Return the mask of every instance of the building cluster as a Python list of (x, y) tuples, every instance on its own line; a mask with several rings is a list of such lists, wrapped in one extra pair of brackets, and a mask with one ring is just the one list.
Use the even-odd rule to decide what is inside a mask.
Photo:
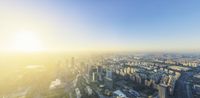
[(37, 93), (30, 93), (32, 88), (25, 88), (18, 91), (12, 94), (8, 94), (3, 96), (3, 98), (11, 98), (8, 96), (27, 96), (28, 93), (29, 98), (32, 98), (32, 96), (38, 96), (56, 98), (113, 98), (200, 98), (200, 61), (199, 57), (194, 57), (178, 55), (171, 55), (167, 54), (161, 55), (129, 55), (121, 54), (117, 55), (111, 54), (113, 55), (95, 55), (90, 57), (86, 57), (78, 58), (72, 57), (67, 60), (63, 60), (59, 61), (54, 69), (55, 70), (54, 77), (46, 84), (50, 84), (46, 88), (50, 88), (45, 91), (41, 89), (37, 88), (36, 90), (42, 92), (41, 94)]
[[(142, 97), (157, 98), (170, 98), (176, 96), (175, 91), (178, 83), (177, 82), (183, 73), (190, 71), (194, 68), (198, 67), (199, 62), (196, 60), (187, 59), (188, 62), (184, 62), (182, 58), (174, 57), (176, 58), (171, 57), (153, 56), (143, 56), (121, 55), (107, 55), (105, 56), (100, 56), (92, 57), (92, 59), (88, 59), (87, 62), (82, 62), (80, 61), (75, 63), (74, 58), (72, 58), (70, 64), (76, 74), (78, 74), (76, 78), (73, 82), (74, 86), (73, 89), (72, 96), (78, 98), (99, 98), (97, 97), (104, 98), (110, 97), (119, 98), (138, 98)], [(192, 86), (192, 89), (197, 93), (195, 94), (200, 94), (198, 91), (200, 87), (198, 84)], [(188, 84), (185, 89), (189, 91), (191, 86)], [(185, 64), (188, 63), (188, 65)]]
[[(133, 81), (135, 83), (142, 85), (144, 85), (153, 89), (155, 89), (159, 91), (159, 93), (162, 92), (160, 88), (160, 87), (164, 87), (160, 85), (165, 85), (165, 89), (169, 92), (165, 94), (168, 95), (173, 95), (174, 93), (175, 84), (177, 79), (179, 79), (180, 75), (180, 73), (179, 72), (175, 72), (167, 69), (161, 68), (151, 68), (151, 66), (148, 67), (146, 66), (141, 67), (137, 66), (127, 66), (129, 67), (125, 67), (115, 70), (116, 74), (122, 76), (122, 77), (126, 77)], [(140, 66), (142, 66), (141, 64)]]
[(72, 94), (73, 97), (71, 98), (98, 98), (98, 96), (96, 92), (90, 87), (90, 83), (88, 81), (87, 77), (83, 76), (84, 75), (79, 74), (73, 82), (74, 88), (73, 86), (74, 89), (72, 93), (73, 95)]
[[(176, 82), (179, 78), (181, 75), (180, 71), (175, 70), (164, 64), (140, 60), (142, 59), (139, 57), (137, 57), (137, 59), (134, 57), (128, 56), (118, 57), (112, 56), (112, 57), (105, 59), (102, 67), (104, 71), (101, 72), (104, 72), (105, 70), (105, 75), (101, 73), (102, 74), (97, 73), (97, 71), (93, 71), (93, 73), (93, 74), (90, 73), (91, 76), (93, 76), (92, 80), (95, 81), (99, 81), (103, 79), (104, 82), (103, 83), (105, 86), (106, 87), (113, 90), (113, 95), (114, 93), (114, 91), (123, 92), (127, 97), (129, 94), (126, 95), (126, 92), (121, 88), (116, 89), (115, 85), (119, 84), (117, 83), (116, 82), (116, 77), (118, 82), (121, 78), (121, 80), (125, 80), (132, 81), (133, 84), (137, 84), (139, 85), (148, 87), (148, 88), (157, 90), (158, 92), (157, 96), (172, 96), (175, 94), (174, 93)], [(112, 78), (106, 78), (109, 77), (111, 76), (109, 74), (112, 72), (113, 73)], [(137, 92), (134, 96), (140, 95), (139, 92), (135, 91)], [(161, 98), (165, 98), (167, 97), (163, 97)], [(129, 89), (132, 90), (132, 88)]]

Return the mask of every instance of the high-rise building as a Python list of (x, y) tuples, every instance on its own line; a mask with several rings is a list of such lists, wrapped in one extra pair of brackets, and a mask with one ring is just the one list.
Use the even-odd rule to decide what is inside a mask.
[(69, 62), (68, 58), (67, 60), (66, 58), (65, 62), (64, 62), (66, 67), (70, 67)]
[(102, 66), (97, 66), (97, 73), (101, 74), (103, 69), (102, 70)]
[(159, 98), (168, 98), (168, 91), (167, 90), (168, 86), (164, 84), (160, 84), (159, 87), (158, 91), (159, 89)]
[(112, 70), (106, 70), (106, 77), (112, 79)]
[(109, 78), (105, 78), (104, 81), (106, 87), (110, 89), (113, 89), (113, 79)]
[(186, 82), (185, 85), (186, 83), (186, 87), (187, 97), (189, 98), (193, 98), (191, 87), (191, 86), (190, 82)]
[(94, 72), (92, 74), (92, 82), (96, 82), (97, 80), (97, 74), (98, 73)]
[(82, 96), (80, 91), (79, 88), (77, 88), (75, 89), (76, 97), (77, 98), (81, 98)]
[(88, 77), (91, 81), (93, 78), (93, 73), (95, 72), (96, 74), (97, 70), (96, 72), (96, 67), (94, 66), (89, 66), (88, 64), (87, 68), (88, 66), (88, 73), (87, 71), (88, 75)]
[(89, 77), (90, 73), (90, 67), (87, 63), (86, 68), (86, 69), (88, 77)]
[(98, 74), (98, 79), (99, 81), (103, 81), (102, 76), (102, 74)]
[(103, 81), (102, 77), (102, 73), (103, 71), (102, 66), (97, 66), (97, 71), (98, 79), (99, 81)]
[(75, 63), (74, 61), (74, 57), (72, 57), (71, 60), (71, 67), (74, 67)]

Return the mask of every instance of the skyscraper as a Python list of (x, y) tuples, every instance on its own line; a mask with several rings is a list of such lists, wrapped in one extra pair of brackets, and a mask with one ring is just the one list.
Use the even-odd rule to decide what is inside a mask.
[(168, 98), (168, 94), (167, 87), (168, 89), (167, 85), (163, 84), (160, 84), (159, 87), (158, 91), (159, 89), (159, 98)]
[(71, 60), (71, 67), (74, 67), (74, 57), (72, 57)]
[(97, 66), (97, 73), (101, 74), (102, 72), (102, 66)]
[(112, 70), (108, 70), (110, 69), (106, 70), (106, 77), (112, 79)]
[(106, 87), (110, 89), (113, 89), (113, 79), (109, 78), (105, 77), (107, 78), (104, 78), (104, 82)]
[(92, 82), (96, 82), (97, 80), (97, 74), (98, 73), (94, 72), (92, 74)]
[(102, 66), (97, 66), (97, 68), (98, 80), (100, 81), (104, 80), (102, 78), (102, 69), (103, 71)]

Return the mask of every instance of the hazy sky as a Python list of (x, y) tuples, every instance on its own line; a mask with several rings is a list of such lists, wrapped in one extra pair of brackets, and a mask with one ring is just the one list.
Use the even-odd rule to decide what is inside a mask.
[[(29, 34), (31, 32), (35, 36), (31, 44), (41, 44), (36, 46), (41, 48), (41, 46), (47, 50), (51, 50), (80, 51), (91, 51), (106, 50), (126, 51), (124, 50), (133, 51), (200, 51), (200, 9), (200, 0), (0, 0), (0, 49), (1, 51), (14, 49), (11, 43), (16, 42), (15, 37), (21, 34), (22, 38), (25, 33)], [(15, 47), (25, 45), (32, 47), (26, 44), (30, 41), (24, 39), (15, 44)]]

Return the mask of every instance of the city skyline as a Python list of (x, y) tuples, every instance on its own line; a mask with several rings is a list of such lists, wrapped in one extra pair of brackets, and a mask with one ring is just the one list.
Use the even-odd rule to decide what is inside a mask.
[(200, 25), (200, 18), (199, 20), (200, 12), (199, 1), (179, 0), (173, 1), (175, 0), (161, 1), (157, 0), (153, 1), (133, 0), (135, 1), (127, 0), (126, 2), (109, 0), (97, 1), (88, 0), (86, 1), (77, 0), (73, 1), (51, 0), (47, 1), (31, 0), (27, 1), (23, 0), (9, 0), (7, 1), (1, 1), (0, 6), (0, 51), (2, 52), (6, 51), (8, 52), (12, 51), (17, 52), (52, 51), (162, 51), (180, 51), (199, 52), (200, 46), (198, 46), (200, 41), (198, 37), (200, 36), (198, 25)]

